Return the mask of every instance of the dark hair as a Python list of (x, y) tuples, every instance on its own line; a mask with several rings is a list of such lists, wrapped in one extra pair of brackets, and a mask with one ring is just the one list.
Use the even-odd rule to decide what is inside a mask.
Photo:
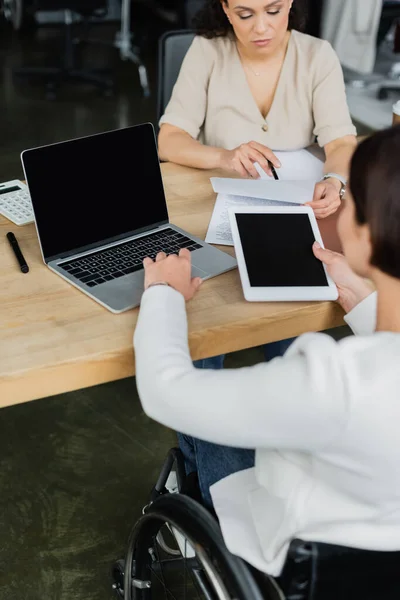
[[(197, 34), (210, 39), (227, 35), (233, 31), (233, 29), (224, 12), (220, 0), (205, 0), (204, 6), (197, 14), (194, 18), (192, 24), (193, 28)], [(288, 30), (295, 29), (304, 33), (307, 23), (307, 14), (305, 0), (294, 0), (289, 16)], [(229, 0), (222, 0), (226, 2)]]
[(351, 163), (349, 186), (354, 199), (356, 220), (361, 225), (366, 224), (370, 227), (372, 250), (371, 263), (385, 273), (400, 279), (400, 129), (400, 125), (377, 132), (359, 144), (353, 156)]

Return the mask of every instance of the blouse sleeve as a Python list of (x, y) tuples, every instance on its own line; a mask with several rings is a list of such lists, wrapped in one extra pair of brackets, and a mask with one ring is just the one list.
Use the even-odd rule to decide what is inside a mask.
[(345, 321), (356, 335), (370, 335), (375, 331), (377, 319), (377, 291), (373, 292), (351, 310), (344, 318)]
[(313, 90), (313, 113), (315, 126), (313, 134), (317, 137), (319, 145), (322, 147), (331, 142), (347, 135), (356, 135), (357, 133), (352, 121), (347, 103), (346, 92), (342, 68), (337, 55), (329, 42), (324, 41), (318, 54)]
[(183, 61), (178, 78), (173, 89), (171, 98), (159, 123), (160, 127), (164, 122), (175, 126), (185, 131), (195, 139), (197, 139), (205, 119), (207, 102), (207, 95), (209, 78), (214, 64), (214, 55), (212, 43), (204, 38), (196, 35)]
[(338, 344), (329, 336), (322, 334), (306, 334), (295, 341), (286, 355), (252, 367), (219, 370), (197, 369), (192, 364), (189, 351), (185, 302), (183, 296), (171, 288), (164, 286), (157, 286), (147, 290), (143, 295), (134, 338), (136, 361), (136, 382), (143, 409), (148, 416), (168, 427), (213, 443), (245, 448), (274, 448), (310, 451), (323, 448), (340, 433), (347, 417), (346, 377)]

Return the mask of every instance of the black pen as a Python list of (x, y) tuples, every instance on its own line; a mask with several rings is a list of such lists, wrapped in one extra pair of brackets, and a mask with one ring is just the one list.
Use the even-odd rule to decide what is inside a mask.
[(12, 232), (8, 232), (7, 234), (7, 238), (12, 248), (20, 266), (20, 268), (23, 273), (27, 273), (29, 270), (29, 268), (21, 251), (17, 240), (15, 236)]
[(268, 161), (269, 163), (270, 168), (273, 176), (275, 180), (279, 180), (279, 178), (276, 171), (274, 166), (271, 161)]

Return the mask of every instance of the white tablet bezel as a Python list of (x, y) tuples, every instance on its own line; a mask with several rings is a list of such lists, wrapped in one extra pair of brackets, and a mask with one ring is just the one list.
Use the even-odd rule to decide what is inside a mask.
[(333, 281), (328, 274), (325, 265), (323, 265), (327, 279), (328, 286), (280, 287), (252, 287), (249, 280), (242, 246), (235, 216), (238, 213), (242, 214), (245, 213), (255, 214), (259, 213), (298, 214), (307, 214), (310, 222), (315, 239), (324, 247), (323, 242), (313, 210), (309, 207), (303, 206), (287, 206), (281, 207), (273, 206), (259, 207), (237, 206), (228, 210), (232, 235), (233, 239), (238, 267), (245, 299), (249, 301), (313, 301), (336, 300), (338, 296), (337, 288)]

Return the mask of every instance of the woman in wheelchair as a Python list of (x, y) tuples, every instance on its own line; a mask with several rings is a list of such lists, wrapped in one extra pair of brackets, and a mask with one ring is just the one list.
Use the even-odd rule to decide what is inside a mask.
[(302, 334), (284, 356), (253, 367), (218, 371), (196, 369), (192, 364), (187, 341), (186, 303), (200, 290), (201, 279), (191, 279), (190, 253), (182, 249), (179, 257), (159, 254), (154, 261), (145, 258), (145, 288), (134, 339), (138, 391), (145, 412), (157, 421), (180, 432), (180, 443), (188, 471), (196, 471), (204, 503), (213, 505), (228, 549), (261, 571), (277, 578), (281, 575), (291, 541), (296, 538), (372, 551), (400, 551), (400, 369), (400, 126), (374, 134), (359, 145), (352, 158), (349, 185), (337, 227), (345, 255), (337, 254), (314, 244), (313, 253), (324, 262), (339, 291), (338, 301), (346, 313), (345, 320), (356, 334), (337, 342), (323, 333)]

